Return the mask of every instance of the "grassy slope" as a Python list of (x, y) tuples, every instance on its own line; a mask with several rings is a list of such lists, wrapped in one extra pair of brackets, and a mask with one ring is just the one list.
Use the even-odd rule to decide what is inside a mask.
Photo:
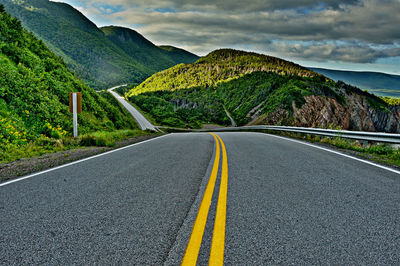
[(6, 13), (0, 11), (0, 137), (1, 157), (10, 150), (21, 149), (25, 145), (29, 145), (42, 139), (60, 139), (69, 135), (72, 130), (72, 121), (68, 106), (69, 92), (80, 91), (83, 95), (83, 112), (79, 117), (79, 129), (82, 134), (97, 131), (112, 131), (119, 129), (136, 128), (135, 124), (129, 116), (124, 115), (120, 107), (112, 104), (106, 99), (87, 86), (68, 69), (63, 60), (48, 49), (43, 42), (39, 40), (32, 34), (23, 29), (19, 20), (13, 18)]

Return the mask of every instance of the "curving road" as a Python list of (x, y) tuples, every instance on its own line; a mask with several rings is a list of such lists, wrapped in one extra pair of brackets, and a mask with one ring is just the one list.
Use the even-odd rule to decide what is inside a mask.
[(114, 91), (116, 89), (120, 87), (127, 86), (125, 85), (121, 85), (108, 89), (108, 90), (113, 96), (115, 98), (123, 105), (134, 118), (138, 123), (141, 129), (144, 130), (148, 129), (154, 131), (158, 131), (157, 127), (155, 126), (150, 122), (134, 107), (127, 101), (122, 97)]
[[(96, 264), (179, 265), (187, 255), (186, 265), (205, 265), (211, 260), (228, 265), (314, 265), (344, 265), (400, 265), (400, 176), (398, 172), (388, 170), (296, 141), (260, 133), (218, 133), (215, 137), (207, 133), (172, 134), (121, 149), (9, 183), (0, 184), (0, 265), (52, 264)], [(190, 242), (194, 243), (193, 248), (188, 248)]]

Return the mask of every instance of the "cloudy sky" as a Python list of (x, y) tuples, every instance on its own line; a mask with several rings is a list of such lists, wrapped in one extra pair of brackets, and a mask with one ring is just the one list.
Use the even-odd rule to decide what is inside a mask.
[(352, 0), (342, 1), (328, 0), (324, 1), (312, 0), (106, 0), (61, 0), (74, 6), (99, 26), (110, 25), (118, 25), (128, 27), (138, 31), (156, 44), (171, 44), (188, 50), (202, 56), (217, 48), (234, 48), (264, 53), (294, 61), (304, 65), (339, 69), (368, 70), (400, 74), (400, 0)]

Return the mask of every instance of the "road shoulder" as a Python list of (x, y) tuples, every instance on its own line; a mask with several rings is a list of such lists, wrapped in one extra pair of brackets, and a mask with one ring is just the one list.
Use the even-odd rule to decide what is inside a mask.
[(42, 156), (27, 159), (23, 159), (13, 162), (4, 164), (0, 164), (0, 183), (7, 181), (26, 175), (45, 170), (65, 164), (90, 157), (119, 148), (161, 136), (153, 134), (151, 135), (147, 135), (139, 136), (120, 141), (113, 147), (89, 147), (69, 150), (56, 153), (42, 155)]
[(283, 136), (278, 134), (264, 133), (260, 133), (263, 134), (270, 135), (276, 137), (290, 140), (296, 142), (302, 143), (306, 145), (313, 146), (324, 149), (339, 153), (356, 158), (357, 159), (363, 160), (368, 162), (372, 164), (376, 164), (381, 166), (384, 167), (388, 167), (394, 169), (392, 170), (400, 171), (400, 167), (394, 164), (388, 163), (381, 160), (379, 160), (372, 155), (348, 149), (342, 148), (340, 148), (332, 144), (315, 141), (311, 141), (305, 138), (299, 138), (287, 136)]

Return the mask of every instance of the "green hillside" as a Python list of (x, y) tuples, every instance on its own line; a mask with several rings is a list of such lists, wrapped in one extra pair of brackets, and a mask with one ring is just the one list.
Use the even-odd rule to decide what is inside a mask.
[[(264, 113), (274, 112), (277, 107), (283, 107), (290, 110), (293, 100), (300, 107), (305, 101), (303, 97), (318, 93), (320, 95), (333, 97), (341, 100), (342, 99), (327, 87), (323, 78), (319, 77), (307, 78), (296, 76), (284, 76), (270, 72), (254, 72), (238, 78), (209, 87), (199, 86), (193, 88), (168, 91), (170, 90), (164, 90), (142, 93), (138, 95), (129, 96), (129, 100), (156, 119), (159, 124), (174, 127), (181, 127), (200, 128), (204, 124), (215, 124), (229, 126), (231, 122), (226, 113), (227, 110), (239, 126), (245, 125), (252, 120), (248, 115), (260, 110)], [(251, 111), (259, 105), (261, 105), (257, 110)], [(314, 87), (319, 89), (312, 89), (309, 87)], [(334, 84), (328, 83), (331, 87)]]
[[(8, 12), (21, 20), (24, 26), (45, 42), (51, 50), (64, 59), (70, 69), (76, 73), (90, 86), (99, 89), (104, 89), (113, 85), (125, 83), (141, 82), (154, 73), (163, 69), (177, 64), (160, 55), (159, 49), (148, 49), (152, 44), (141, 36), (131, 39), (134, 41), (121, 45), (120, 41), (116, 44), (107, 37), (104, 32), (88, 19), (68, 4), (43, 0), (0, 0), (0, 3), (4, 4)], [(140, 55), (150, 53), (144, 57)], [(135, 47), (128, 48), (129, 44)], [(138, 43), (134, 43), (136, 39)]]
[(167, 49), (159, 48), (134, 30), (126, 28), (113, 26), (101, 27), (101, 29), (107, 38), (124, 51), (128, 55), (155, 72), (163, 70), (173, 66), (179, 63), (190, 63), (196, 61), (199, 57), (184, 50), (173, 47)]
[(130, 117), (124, 115), (118, 105), (112, 104), (86, 85), (69, 70), (62, 59), (49, 50), (42, 41), (37, 39), (34, 35), (23, 29), (21, 22), (2, 11), (0, 15), (0, 142), (1, 151), (5, 152), (13, 147), (30, 143), (42, 138), (51, 138), (58, 139), (70, 135), (72, 128), (72, 118), (68, 108), (69, 98), (69, 92), (82, 92), (83, 98), (83, 112), (79, 117), (79, 129), (82, 134), (100, 130), (112, 130), (126, 128), (134, 128), (135, 124)]
[(145, 92), (163, 90), (172, 90), (197, 87), (199, 86), (208, 87), (237, 78), (250, 73), (259, 71), (272, 72), (282, 75), (296, 75), (304, 77), (309, 77), (318, 76), (320, 75), (296, 64), (277, 58), (269, 56), (229, 49), (222, 49), (213, 52), (192, 64), (181, 64), (161, 72), (155, 74), (146, 80), (141, 84), (130, 92), (128, 96), (136, 95)]
[[(368, 115), (369, 111), (356, 109), (368, 103), (369, 108), (380, 110), (386, 114), (390, 113), (388, 104), (375, 96), (340, 82), (336, 82), (293, 63), (276, 58), (247, 52), (223, 49), (214, 52), (192, 64), (182, 64), (156, 74), (126, 94), (129, 100), (151, 115), (159, 124), (174, 127), (181, 127), (200, 128), (204, 124), (216, 124), (230, 126), (231, 122), (227, 113), (232, 117), (238, 126), (249, 124), (279, 124), (305, 126), (337, 126), (351, 128), (357, 130), (363, 129), (362, 121), (368, 118), (359, 118), (359, 113)], [(350, 118), (344, 119), (346, 112)], [(325, 110), (323, 106), (332, 106)], [(383, 122), (377, 126), (384, 127)]]

